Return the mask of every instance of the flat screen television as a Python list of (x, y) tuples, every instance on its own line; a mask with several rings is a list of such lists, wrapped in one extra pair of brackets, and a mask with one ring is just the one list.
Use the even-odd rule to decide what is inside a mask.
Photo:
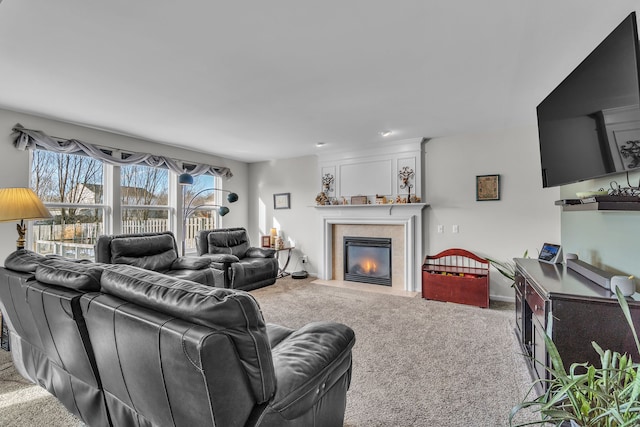
[(537, 111), (543, 187), (552, 187), (627, 171), (640, 167), (640, 52), (636, 16), (632, 13), (601, 42), (538, 106)]

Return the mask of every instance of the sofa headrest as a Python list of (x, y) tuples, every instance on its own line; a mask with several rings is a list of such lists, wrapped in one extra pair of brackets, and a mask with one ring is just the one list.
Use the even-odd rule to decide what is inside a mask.
[(244, 258), (248, 249), (250, 244), (246, 230), (242, 228), (230, 229), (214, 230), (209, 233), (207, 237), (208, 247), (208, 253), (213, 254), (230, 254), (238, 257), (239, 258)]
[(38, 281), (45, 284), (54, 285), (85, 292), (100, 291), (100, 279), (103, 269), (101, 264), (71, 262), (63, 259), (49, 258), (41, 262), (38, 266), (35, 272), (35, 276)]
[(221, 331), (229, 335), (234, 342), (249, 377), (257, 400), (263, 402), (270, 398), (275, 389), (273, 366), (270, 347), (262, 314), (256, 300), (249, 293), (237, 290), (213, 287), (175, 278), (154, 272), (127, 265), (105, 265), (101, 280), (102, 291), (143, 307), (168, 314), (177, 318)]
[(117, 264), (124, 264), (131, 265), (145, 269), (162, 272), (170, 269), (172, 264), (177, 259), (177, 253), (173, 236), (168, 234), (160, 234), (148, 236), (122, 237), (116, 238), (111, 241), (111, 262)]
[(30, 250), (21, 249), (13, 252), (5, 259), (4, 265), (7, 269), (20, 272), (29, 273), (34, 273), (36, 269), (43, 261), (47, 259), (46, 257)]

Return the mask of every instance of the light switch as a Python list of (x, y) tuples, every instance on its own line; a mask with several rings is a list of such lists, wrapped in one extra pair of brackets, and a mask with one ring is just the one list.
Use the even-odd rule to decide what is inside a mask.
[(444, 226), (442, 225), (438, 225), (437, 228), (437, 232), (440, 233), (444, 233)]
[(453, 225), (452, 228), (452, 232), (455, 233), (459, 233), (459, 226), (457, 225)]

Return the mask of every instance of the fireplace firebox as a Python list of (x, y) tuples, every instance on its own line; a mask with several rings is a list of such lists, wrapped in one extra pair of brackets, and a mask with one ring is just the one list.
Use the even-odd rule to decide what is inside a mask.
[(392, 277), (391, 238), (359, 237), (344, 236), (344, 280), (388, 286), (392, 285)]

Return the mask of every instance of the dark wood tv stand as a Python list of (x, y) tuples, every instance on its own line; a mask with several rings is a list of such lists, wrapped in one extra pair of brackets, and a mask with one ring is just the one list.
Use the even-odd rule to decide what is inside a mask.
[[(545, 367), (551, 367), (543, 336), (545, 330), (549, 331), (552, 339), (557, 347), (567, 370), (572, 363), (588, 362), (600, 367), (600, 358), (590, 343), (594, 340), (604, 349), (631, 354), (634, 361), (640, 361), (634, 340), (615, 295), (562, 264), (547, 264), (534, 259), (519, 258), (514, 260), (516, 264), (515, 286), (516, 306), (516, 334), (528, 360), (533, 379), (549, 379), (549, 374)], [(637, 293), (627, 298), (635, 325), (640, 327), (640, 294)], [(549, 313), (552, 313), (552, 325), (549, 324)], [(536, 364), (533, 359), (542, 362)]]

